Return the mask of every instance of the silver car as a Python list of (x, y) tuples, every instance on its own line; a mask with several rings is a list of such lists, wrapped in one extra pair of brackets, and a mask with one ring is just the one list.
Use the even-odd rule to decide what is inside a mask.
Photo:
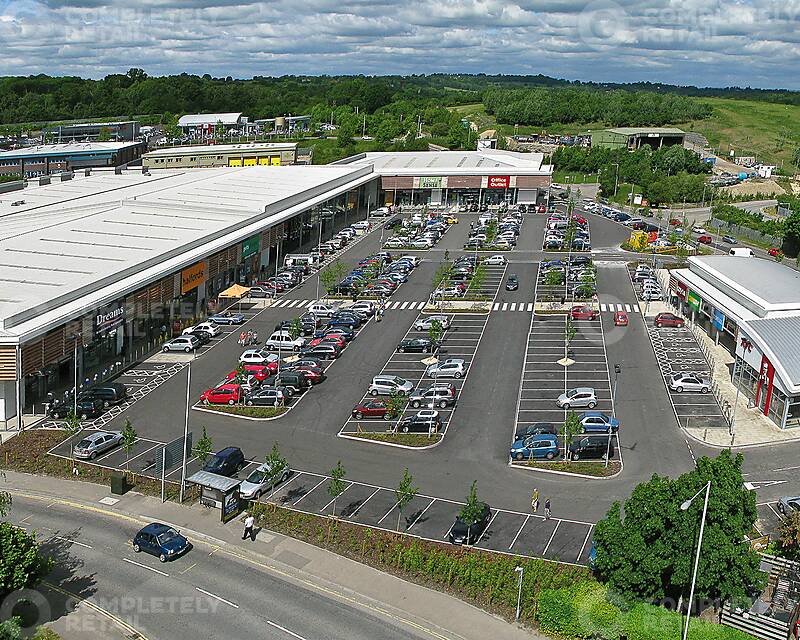
[(671, 390), (680, 393), (684, 391), (708, 393), (711, 388), (711, 381), (706, 377), (701, 376), (695, 373), (676, 373), (669, 378), (668, 385)]
[(414, 325), (414, 329), (418, 331), (426, 331), (430, 329), (434, 321), (439, 321), (442, 330), (447, 330), (450, 326), (450, 320), (448, 316), (444, 315), (431, 315), (417, 320)]
[(256, 500), (266, 491), (270, 490), (278, 484), (286, 481), (289, 477), (291, 473), (290, 469), (286, 466), (273, 468), (269, 461), (254, 469), (241, 484), (239, 490), (241, 497), (250, 500)]
[(426, 369), (425, 376), (435, 378), (451, 378), (460, 379), (465, 375), (466, 369), (466, 365), (464, 360), (459, 358), (451, 358), (430, 366)]
[(800, 496), (784, 496), (779, 499), (777, 506), (780, 513), (785, 516), (788, 516), (795, 512), (800, 512)]
[(587, 407), (591, 409), (597, 405), (597, 397), (593, 388), (583, 387), (579, 387), (567, 391), (559, 396), (556, 401), (557, 405), (562, 408), (569, 409), (572, 407)]
[(180, 351), (188, 353), (197, 349), (200, 345), (199, 339), (193, 335), (183, 335), (167, 341), (162, 345), (162, 352)]
[(100, 431), (89, 434), (74, 445), (73, 450), (75, 458), (93, 460), (99, 455), (121, 444), (123, 435), (119, 432), (109, 432)]

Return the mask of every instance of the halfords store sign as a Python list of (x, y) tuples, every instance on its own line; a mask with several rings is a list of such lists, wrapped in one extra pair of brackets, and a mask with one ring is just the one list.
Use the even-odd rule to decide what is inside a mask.
[(205, 262), (200, 262), (181, 271), (181, 295), (185, 294), (193, 290), (205, 281)]

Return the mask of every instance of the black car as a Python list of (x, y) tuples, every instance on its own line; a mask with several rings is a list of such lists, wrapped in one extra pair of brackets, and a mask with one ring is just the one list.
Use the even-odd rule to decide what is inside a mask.
[(569, 447), (570, 457), (575, 460), (595, 458), (604, 459), (608, 451), (610, 459), (614, 457), (614, 439), (607, 436), (587, 436), (571, 443)]
[(127, 399), (127, 388), (124, 384), (111, 382), (92, 387), (79, 395), (79, 401), (84, 398), (98, 398), (103, 402), (103, 406), (106, 407), (121, 403)]
[[(307, 336), (313, 334), (316, 328), (316, 322), (311, 322), (301, 319), (300, 322), (300, 327), (301, 335)], [(285, 320), (276, 324), (274, 331), (289, 330), (293, 324), (293, 320)]]
[(290, 363), (281, 363), (281, 368), (285, 367), (288, 369), (293, 369), (306, 366), (324, 369), (324, 366), (320, 359), (316, 359), (311, 357), (300, 357), (299, 359), (295, 360)]
[(341, 354), (341, 349), (334, 344), (330, 343), (324, 343), (301, 350), (300, 356), (304, 359), (309, 358), (317, 358), (327, 360), (338, 358)]
[(210, 342), (212, 337), (209, 332), (197, 329), (190, 330), (192, 331), (188, 331), (183, 335), (191, 335), (196, 337), (199, 341), (200, 345), (204, 345)]
[(291, 370), (282, 371), (265, 379), (261, 386), (284, 388), (288, 396), (296, 395), (310, 388), (311, 384), (303, 373)]
[(505, 287), (507, 291), (514, 291), (518, 290), (519, 284), (518, 278), (516, 274), (511, 274), (508, 278)]
[(465, 522), (459, 513), (449, 533), (449, 542), (452, 544), (462, 545), (463, 544), (471, 545), (476, 543), (480, 538), (488, 526), (491, 519), (491, 512), (490, 508), (486, 503), (482, 503), (480, 513), (476, 519), (470, 522)]
[[(77, 402), (77, 408), (76, 415), (82, 420), (98, 417), (103, 411), (104, 407), (104, 401), (98, 397), (82, 397), (79, 395)], [(50, 416), (57, 419), (61, 419), (65, 418), (71, 414), (75, 408), (72, 401), (69, 400), (52, 406), (49, 411)]]
[(568, 263), (572, 266), (575, 265), (587, 265), (591, 264), (592, 259), (588, 256), (572, 256)]
[(544, 434), (557, 435), (557, 429), (553, 424), (541, 422), (539, 423), (534, 423), (519, 430), (515, 433), (515, 438), (516, 440), (533, 435), (540, 435)]
[(224, 476), (231, 477), (244, 467), (246, 463), (244, 455), (240, 448), (236, 447), (226, 447), (215, 454), (207, 460), (202, 470), (208, 472)]
[(277, 407), (282, 406), (291, 395), (286, 388), (278, 387), (267, 387), (261, 386), (255, 391), (247, 395), (244, 403), (248, 406), (258, 406)]
[(428, 353), (433, 351), (435, 346), (433, 341), (429, 338), (414, 338), (412, 339), (405, 339), (400, 342), (397, 347), (397, 352), (402, 353), (406, 352), (413, 353)]
[(397, 431), (403, 433), (426, 433), (439, 432), (442, 425), (441, 420), (438, 416), (434, 417), (430, 417), (417, 415), (412, 415), (400, 421), (397, 426)]
[(355, 337), (355, 333), (345, 328), (338, 327), (340, 328), (325, 328), (317, 330), (313, 334), (313, 338), (322, 338), (329, 335), (341, 336), (344, 340), (349, 342)]
[(331, 295), (336, 295), (349, 296), (353, 294), (356, 290), (351, 284), (345, 283), (341, 283), (328, 289), (328, 293)]
[(480, 249), (484, 245), (483, 241), (479, 240), (473, 240), (469, 240), (463, 245), (464, 249)]
[(402, 227), (403, 223), (403, 219), (401, 217), (397, 217), (390, 220), (385, 223), (385, 228), (389, 229), (393, 229), (397, 228)]

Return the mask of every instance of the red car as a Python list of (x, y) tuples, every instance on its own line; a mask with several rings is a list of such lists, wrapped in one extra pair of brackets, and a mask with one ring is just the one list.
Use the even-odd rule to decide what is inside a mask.
[(328, 344), (334, 344), (340, 348), (344, 348), (346, 341), (342, 336), (334, 334), (330, 334), (322, 337), (313, 339), (308, 346), (313, 347), (323, 343)]
[(589, 307), (585, 306), (576, 306), (571, 309), (570, 315), (573, 320), (594, 320), (598, 317), (598, 312)]
[(614, 315), (614, 322), (615, 326), (628, 326), (628, 316), (626, 312), (622, 311), (617, 311)]
[(773, 247), (767, 250), (768, 254), (772, 257), (776, 257), (781, 254), (782, 254), (782, 252), (779, 248)]
[(323, 370), (316, 367), (297, 367), (292, 370), (303, 374), (306, 379), (313, 385), (318, 384), (325, 380), (326, 376), (323, 371)]
[(206, 390), (200, 397), (200, 401), (204, 404), (224, 404), (233, 405), (239, 402), (243, 399), (243, 394), (240, 385), (236, 384), (223, 384), (216, 388)]
[(391, 419), (390, 418), (387, 405), (384, 401), (378, 400), (365, 400), (354, 407), (352, 414), (355, 419), (370, 418), (381, 418), (385, 420)]
[(545, 206), (546, 205), (539, 205), (538, 210), (537, 208), (538, 213), (545, 213), (547, 210)]
[(679, 226), (683, 223), (680, 220), (676, 219), (670, 219), (669, 224), (673, 226)]
[(587, 224), (587, 220), (583, 217), (577, 214), (573, 214), (572, 219), (572, 220), (581, 225), (583, 225)]
[(707, 245), (711, 244), (713, 240), (711, 236), (707, 235), (702, 235), (697, 238), (698, 243), (708, 244)]
[(665, 327), (672, 327), (679, 328), (683, 327), (685, 323), (684, 319), (671, 313), (659, 313), (655, 318), (654, 323), (657, 328)]
[[(256, 378), (260, 382), (278, 371), (278, 362), (276, 361), (265, 364), (247, 364), (243, 365), (243, 369), (247, 374)], [(235, 378), (239, 370), (235, 370), (227, 375), (227, 379), (231, 380)]]

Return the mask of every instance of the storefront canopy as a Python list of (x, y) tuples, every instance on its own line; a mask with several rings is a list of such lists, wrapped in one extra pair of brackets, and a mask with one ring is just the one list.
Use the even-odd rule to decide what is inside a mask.
[(250, 289), (247, 287), (237, 284), (235, 284), (230, 287), (222, 292), (217, 296), (220, 298), (233, 298), (238, 299), (243, 297), (247, 295)]

